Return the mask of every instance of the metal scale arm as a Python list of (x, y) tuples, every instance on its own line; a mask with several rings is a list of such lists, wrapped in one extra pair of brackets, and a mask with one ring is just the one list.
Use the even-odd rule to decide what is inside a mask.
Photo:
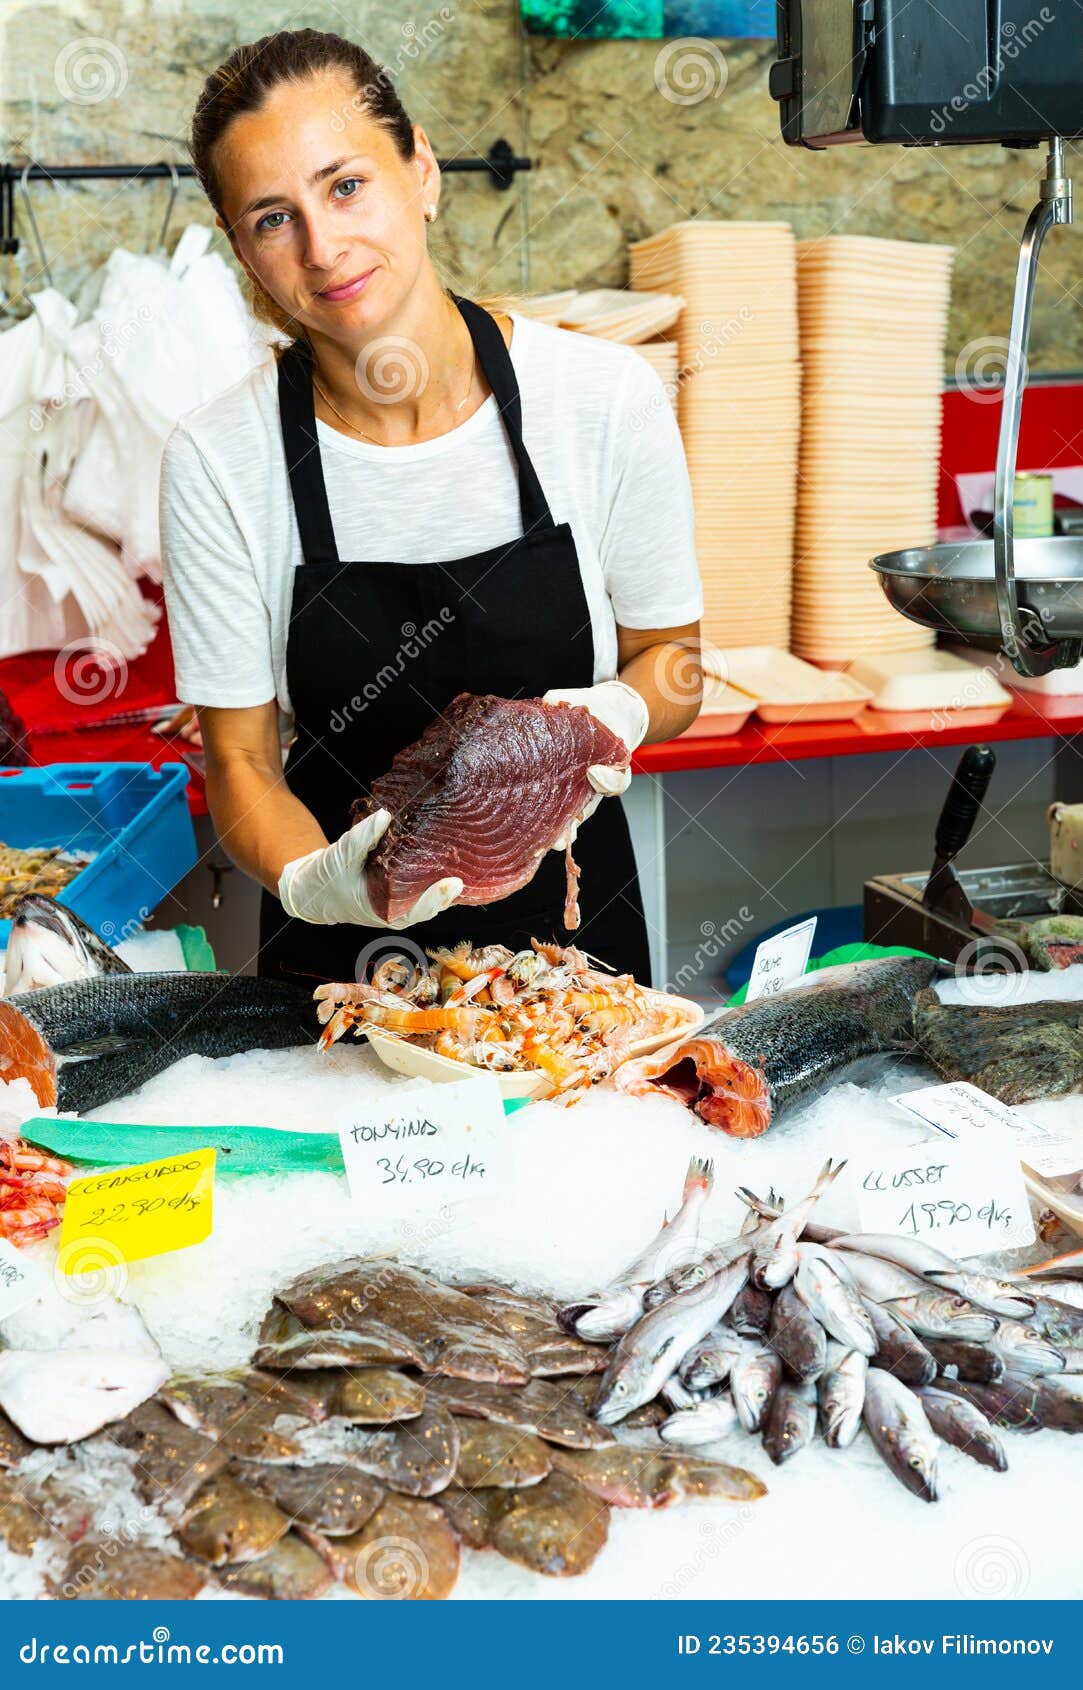
[(1073, 222), (1072, 183), (1064, 172), (1064, 141), (1056, 136), (1050, 140), (1050, 152), (1038, 202), (1028, 219), (1020, 250), (1008, 346), (994, 492), (994, 558), (997, 601), (1004, 651), (1019, 674), (1038, 677), (1056, 668), (1073, 666), (1080, 661), (1083, 639), (1050, 640), (1038, 614), (1019, 605), (1014, 564), (1013, 502), (1023, 395), (1026, 383), (1027, 359), (1037, 267), (1044, 238), (1051, 226)]

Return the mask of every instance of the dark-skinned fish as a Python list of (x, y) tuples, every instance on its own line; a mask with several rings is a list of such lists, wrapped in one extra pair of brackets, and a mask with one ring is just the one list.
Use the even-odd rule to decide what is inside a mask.
[(816, 1424), (817, 1402), (815, 1384), (789, 1379), (784, 1377), (773, 1397), (764, 1422), (763, 1441), (765, 1451), (775, 1465), (781, 1465), (805, 1448), (813, 1440)]
[(996, 1347), (994, 1339), (981, 1343), (974, 1341), (929, 1338), (925, 1342), (937, 1368), (941, 1370), (954, 1366), (960, 1379), (983, 1384), (995, 1384), (1001, 1380), (1007, 1370), (1004, 1357)]
[(553, 1466), (577, 1480), (591, 1494), (616, 1507), (655, 1509), (684, 1501), (715, 1499), (750, 1502), (767, 1493), (765, 1485), (751, 1473), (717, 1460), (671, 1451), (660, 1452), (654, 1448), (618, 1443), (604, 1449), (590, 1451), (552, 1450)]
[(938, 1494), (938, 1445), (920, 1399), (894, 1375), (878, 1368), (870, 1368), (867, 1373), (863, 1419), (872, 1441), (891, 1472), (914, 1495), (927, 1502), (936, 1501)]
[(775, 1297), (767, 1341), (792, 1374), (802, 1380), (816, 1380), (823, 1371), (827, 1357), (827, 1337), (824, 1329), (791, 1284), (787, 1284)]
[(893, 1373), (905, 1383), (912, 1385), (931, 1383), (937, 1374), (937, 1362), (924, 1342), (920, 1341), (900, 1317), (866, 1298), (865, 1307), (877, 1338), (877, 1349), (870, 1364)]
[(187, 1554), (212, 1567), (251, 1560), (265, 1553), (286, 1534), (290, 1525), (289, 1519), (265, 1497), (227, 1473), (217, 1476), (202, 1487), (186, 1510), (182, 1520), (176, 1529), (178, 1539)]
[(930, 1386), (922, 1386), (915, 1391), (934, 1431), (942, 1440), (959, 1449), (981, 1464), (1002, 1472), (1007, 1470), (1008, 1462), (1002, 1443), (987, 1418), (976, 1405), (953, 1393)]

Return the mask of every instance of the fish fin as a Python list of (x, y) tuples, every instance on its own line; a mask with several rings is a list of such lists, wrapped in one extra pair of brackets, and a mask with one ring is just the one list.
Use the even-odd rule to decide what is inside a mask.
[(682, 1195), (683, 1201), (687, 1202), (695, 1190), (701, 1190), (708, 1195), (713, 1187), (713, 1162), (709, 1159), (693, 1156), (689, 1162)]
[(847, 1165), (846, 1158), (834, 1164), (830, 1157), (820, 1172), (812, 1193), (818, 1196), (823, 1194), (830, 1186)]

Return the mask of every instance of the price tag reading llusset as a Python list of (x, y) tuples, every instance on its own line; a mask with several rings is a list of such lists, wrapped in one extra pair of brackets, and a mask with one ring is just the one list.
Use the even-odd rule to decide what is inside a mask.
[(921, 1238), (952, 1257), (964, 1257), (1022, 1247), (1034, 1241), (1035, 1232), (1017, 1155), (1006, 1144), (969, 1144), (936, 1138), (911, 1147), (851, 1158), (850, 1171), (856, 1189), (860, 1231)]
[(393, 1211), (411, 1215), (460, 1199), (485, 1195), (494, 1180), (494, 1160), (499, 1160), (509, 1138), (498, 1081), (494, 1075), (482, 1075), (465, 1080), (407, 1088), (392, 1093), (383, 1108), (354, 1109), (340, 1117), (339, 1132), (352, 1200), (370, 1211)]
[(71, 1182), (67, 1190), (59, 1247), (59, 1264), (69, 1276), (99, 1268), (110, 1258), (131, 1262), (198, 1244), (211, 1234), (213, 1222), (213, 1193), (216, 1151), (208, 1148), (132, 1167), (112, 1169)]
[(817, 921), (815, 916), (764, 941), (757, 947), (747, 990), (746, 1001), (750, 1002), (783, 991), (805, 972), (811, 952)]

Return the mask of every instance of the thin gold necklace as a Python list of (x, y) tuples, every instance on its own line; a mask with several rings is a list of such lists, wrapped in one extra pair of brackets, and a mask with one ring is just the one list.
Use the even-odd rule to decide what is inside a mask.
[[(375, 443), (380, 444), (373, 436), (362, 430), (342, 413), (335, 405), (317, 378), (315, 372), (315, 367), (313, 364), (312, 379), (313, 385), (331, 411), (353, 432), (359, 434)], [(468, 401), (473, 387), (477, 361), (475, 348), (469, 382), (465, 396), (455, 408), (456, 416)]]

